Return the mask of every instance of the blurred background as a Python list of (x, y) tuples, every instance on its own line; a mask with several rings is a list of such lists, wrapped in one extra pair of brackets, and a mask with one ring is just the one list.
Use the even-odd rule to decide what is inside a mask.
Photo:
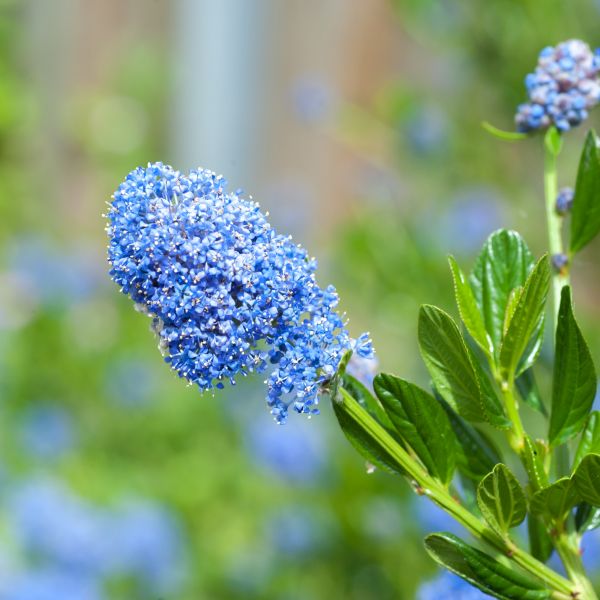
[[(596, 0), (371, 0), (367, 3), (335, 0), (0, 0), (0, 600), (184, 599), (361, 600), (462, 597), (434, 584), (438, 573), (421, 546), (424, 532), (454, 527), (439, 512), (413, 499), (406, 483), (378, 472), (371, 474), (340, 433), (327, 402), (318, 418), (291, 417), (287, 425), (277, 428), (265, 407), (262, 379), (211, 395), (183, 385), (161, 360), (146, 317), (136, 312), (107, 276), (104, 211), (112, 193), (131, 168), (161, 159), (181, 170), (201, 165), (226, 175), (233, 189), (241, 187), (258, 200), (281, 232), (289, 232), (320, 260), (320, 282), (336, 284), (355, 335), (367, 329), (372, 333), (382, 369), (427, 384), (415, 342), (418, 305), (431, 301), (454, 313), (446, 255), (452, 252), (468, 271), (482, 241), (498, 226), (520, 229), (538, 256), (544, 251), (541, 138), (513, 144), (497, 141), (480, 128), (482, 119), (512, 130), (515, 106), (524, 99), (523, 77), (534, 68), (540, 48), (575, 36), (599, 46), (600, 3)], [(576, 307), (596, 360), (600, 364), (598, 242), (582, 253), (574, 272)], [(560, 164), (560, 185), (572, 185), (585, 126), (568, 135)], [(583, 556), (591, 565), (600, 543), (589, 533)], [(593, 113), (589, 123), (598, 127), (600, 114)]]

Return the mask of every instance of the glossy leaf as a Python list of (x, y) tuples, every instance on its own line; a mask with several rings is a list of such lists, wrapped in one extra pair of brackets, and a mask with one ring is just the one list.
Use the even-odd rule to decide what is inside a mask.
[(532, 369), (527, 369), (516, 379), (515, 384), (521, 398), (524, 402), (545, 416), (547, 416), (547, 412), (542, 400), (533, 371)]
[(544, 600), (552, 597), (552, 592), (536, 581), (526, 576), (513, 568), (508, 567), (481, 551), (468, 545), (459, 538), (449, 533), (436, 533), (425, 537), (425, 547), (429, 554), (437, 563), (461, 577), (471, 584), (486, 593), (503, 600), (515, 599), (532, 600)]
[(583, 533), (596, 529), (600, 526), (600, 508), (592, 506), (585, 502), (578, 505), (575, 514), (575, 525), (578, 532)]
[(380, 443), (380, 442), (361, 427), (357, 423), (346, 411), (344, 407), (344, 399), (353, 397), (343, 388), (338, 388), (339, 399), (333, 400), (332, 405), (340, 426), (344, 434), (353, 447), (371, 464), (393, 474), (403, 474), (403, 471), (398, 466), (395, 460)]
[(582, 433), (580, 441), (573, 462), (573, 470), (575, 470), (585, 455), (592, 453), (596, 454), (600, 454), (600, 411), (593, 411), (589, 416), (585, 427)]
[(549, 440), (552, 445), (562, 444), (581, 431), (592, 407), (596, 391), (597, 382), (596, 375), (590, 352), (573, 315), (570, 288), (566, 285), (562, 290), (556, 335), (556, 350), (554, 366), (552, 404), (549, 431)]
[(593, 506), (600, 507), (600, 455), (596, 454), (588, 454), (582, 460), (574, 474), (572, 479), (582, 501), (586, 502)]
[(535, 493), (532, 498), (530, 504), (531, 511), (538, 516), (549, 517), (558, 521), (563, 521), (569, 513), (581, 499), (573, 482), (570, 477), (564, 477)]
[(580, 161), (577, 176), (571, 217), (570, 253), (576, 253), (588, 244), (600, 231), (600, 157), (595, 133), (591, 130), (586, 137)]
[(417, 386), (392, 375), (380, 374), (374, 378), (374, 389), (390, 419), (403, 440), (409, 445), (423, 463), (431, 475), (437, 478), (445, 484), (449, 483), (452, 478), (456, 464), (456, 439), (447, 415), (435, 398)]
[(457, 439), (457, 467), (462, 474), (477, 483), (494, 468), (502, 459), (495, 447), (484, 434), (468, 423), (458, 415), (446, 401), (439, 396), (438, 400), (446, 412)]
[(478, 422), (488, 421), (493, 424), (506, 421), (502, 408), (497, 397), (483, 392), (473, 360), (458, 327), (447, 313), (433, 306), (425, 305), (420, 309), (418, 334), (421, 353), (438, 392), (459, 414), (468, 420)]
[[(517, 368), (526, 350), (530, 347), (533, 336), (541, 338), (547, 296), (550, 282), (550, 266), (546, 256), (543, 256), (536, 264), (528, 277), (518, 301), (501, 345), (500, 358), (500, 365), (509, 380), (517, 374)], [(530, 355), (522, 365), (522, 369), (529, 368), (537, 356), (539, 345), (534, 343)]]
[(342, 379), (343, 386), (358, 403), (362, 406), (383, 426), (391, 433), (396, 434), (396, 430), (385, 411), (378, 400), (364, 384), (354, 377), (345, 372)]
[(554, 549), (553, 542), (544, 524), (541, 519), (530, 513), (527, 518), (527, 523), (530, 549), (530, 553), (537, 559), (545, 563), (551, 556)]
[(527, 512), (527, 503), (525, 495), (517, 479), (505, 465), (499, 463), (479, 484), (477, 492), (477, 502), (482, 514), (492, 529), (502, 535), (506, 535), (509, 529), (518, 525), (524, 520)]
[(456, 302), (458, 307), (461, 318), (467, 330), (473, 339), (490, 358), (493, 356), (493, 347), (492, 342), (485, 328), (484, 322), (471, 288), (466, 278), (453, 257), (449, 257), (449, 262), (453, 278)]
[(485, 327), (492, 341), (496, 356), (498, 356), (503, 335), (503, 329), (507, 307), (512, 290), (524, 285), (529, 273), (534, 265), (534, 259), (524, 241), (517, 232), (505, 230), (500, 230), (493, 233), (485, 243), (475, 265), (469, 280), (475, 299), (483, 317)]

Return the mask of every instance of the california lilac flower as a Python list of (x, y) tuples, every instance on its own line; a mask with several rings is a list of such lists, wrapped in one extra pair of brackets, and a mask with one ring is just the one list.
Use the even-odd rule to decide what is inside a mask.
[(560, 131), (566, 131), (579, 124), (587, 118), (589, 110), (600, 101), (600, 83), (597, 78), (600, 68), (600, 56), (597, 51), (593, 53), (587, 44), (579, 40), (569, 40), (554, 47), (548, 46), (541, 51), (535, 71), (527, 75), (525, 82), (529, 101), (519, 106), (515, 118), (517, 129), (523, 133), (547, 128), (553, 124)]
[(109, 213), (109, 257), (112, 278), (142, 311), (153, 317), (153, 328), (158, 335), (165, 359), (178, 374), (203, 390), (223, 387), (223, 383), (250, 372), (262, 372), (270, 366), (267, 401), (277, 422), (285, 422), (290, 405), (299, 413), (316, 414), (320, 391), (335, 373), (345, 352), (353, 347), (360, 356), (373, 353), (367, 336), (356, 343), (350, 338), (341, 317), (336, 311), (338, 296), (332, 285), (322, 290), (315, 280), (316, 261), (288, 237), (276, 234), (257, 204), (240, 193), (226, 193), (226, 180), (207, 170), (196, 170), (184, 175), (160, 162), (132, 171), (114, 194)]
[(559, 192), (557, 196), (556, 201), (555, 208), (557, 213), (561, 215), (566, 215), (571, 209), (573, 204), (574, 196), (574, 192), (573, 188), (569, 187), (563, 187)]
[(94, 580), (69, 572), (58, 569), (40, 569), (42, 570), (28, 571), (24, 572), (18, 576), (10, 579), (5, 585), (2, 597), (5, 600), (56, 600), (60, 598), (71, 598), (81, 600), (100, 600), (105, 597), (101, 592), (100, 587)]
[(468, 582), (448, 571), (444, 571), (436, 578), (422, 585), (417, 592), (416, 596), (417, 600), (483, 600), (491, 597), (472, 586)]

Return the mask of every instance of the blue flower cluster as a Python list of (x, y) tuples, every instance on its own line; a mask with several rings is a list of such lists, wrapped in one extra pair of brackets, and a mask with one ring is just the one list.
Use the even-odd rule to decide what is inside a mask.
[(567, 214), (571, 211), (574, 199), (574, 192), (573, 188), (569, 187), (563, 187), (559, 192), (556, 199), (555, 209), (558, 214), (563, 216)]
[(209, 170), (195, 170), (185, 175), (159, 162), (132, 171), (114, 194), (109, 213), (109, 257), (112, 278), (153, 321), (165, 359), (180, 376), (206, 390), (231, 382), (240, 374), (265, 371), (272, 364), (268, 382), (267, 401), (276, 420), (284, 423), (290, 406), (299, 413), (314, 414), (323, 385), (335, 374), (343, 353), (352, 348), (360, 355), (370, 356), (373, 351), (367, 334), (352, 341), (337, 310), (338, 297), (332, 285), (322, 290), (315, 280), (316, 261), (309, 258), (304, 249), (273, 230), (257, 203), (243, 197), (241, 192), (226, 192), (226, 181)]
[(554, 124), (559, 131), (566, 131), (579, 124), (587, 118), (589, 110), (600, 101), (600, 83), (598, 79), (600, 68), (600, 56), (597, 49), (594, 53), (587, 44), (579, 40), (570, 40), (553, 47), (546, 47), (540, 53), (537, 66), (534, 72), (527, 75), (525, 81), (529, 102), (519, 105), (515, 119), (518, 131), (528, 132), (547, 128)]

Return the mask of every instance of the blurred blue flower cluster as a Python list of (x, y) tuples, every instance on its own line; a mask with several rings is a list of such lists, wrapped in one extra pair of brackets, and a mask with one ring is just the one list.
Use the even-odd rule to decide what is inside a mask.
[(566, 131), (579, 124), (587, 118), (589, 110), (600, 101), (600, 83), (597, 78), (600, 68), (600, 56), (597, 49), (594, 54), (587, 44), (579, 40), (573, 39), (559, 44), (555, 47), (548, 46), (541, 51), (535, 71), (527, 75), (525, 81), (529, 101), (519, 106), (515, 118), (518, 131), (528, 132), (547, 128), (553, 124), (560, 131)]
[(43, 478), (32, 478), (14, 484), (5, 501), (8, 521), (6, 525), (10, 540), (21, 552), (15, 553), (11, 546), (10, 556), (20, 556), (21, 560), (13, 559), (12, 564), (1, 564), (0, 595), (4, 600), (55, 600), (59, 598), (76, 598), (80, 600), (93, 600), (105, 598), (104, 591), (109, 581), (124, 579), (133, 583), (136, 592), (143, 596), (162, 594), (176, 594), (185, 578), (185, 547), (179, 526), (171, 513), (161, 505), (145, 499), (124, 500), (110, 508), (96, 505), (77, 496), (59, 480)]
[(251, 372), (261, 372), (273, 365), (268, 381), (267, 403), (279, 423), (286, 421), (289, 406), (299, 413), (315, 414), (322, 386), (335, 374), (343, 353), (352, 348), (361, 356), (371, 356), (372, 348), (368, 335), (364, 334), (355, 341), (350, 338), (341, 317), (336, 311), (338, 297), (332, 285), (322, 290), (315, 280), (316, 261), (309, 258), (306, 251), (287, 237), (276, 234), (256, 203), (241, 196), (241, 192), (226, 193), (226, 181), (209, 170), (195, 170), (185, 176), (160, 162), (131, 172), (115, 193), (109, 214), (109, 257), (112, 278), (134, 301), (140, 309), (151, 316), (165, 359), (180, 376), (206, 390)]
[(417, 600), (482, 600), (490, 597), (468, 583), (456, 575), (445, 570), (436, 578), (423, 584), (419, 589), (416, 596)]

